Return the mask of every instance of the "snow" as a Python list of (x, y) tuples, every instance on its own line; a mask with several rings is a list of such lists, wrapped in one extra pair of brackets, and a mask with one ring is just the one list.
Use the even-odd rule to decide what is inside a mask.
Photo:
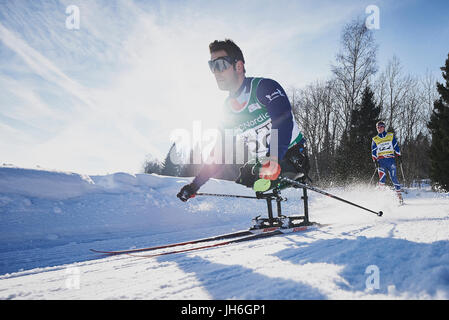
[[(140, 174), (117, 173), (101, 176), (88, 176), (75, 173), (2, 166), (0, 172), (0, 299), (449, 299), (449, 195), (412, 187), (404, 196), (406, 205), (398, 207), (394, 192), (358, 184), (347, 188), (332, 188), (326, 191), (376, 211), (385, 212), (381, 217), (309, 190), (310, 219), (325, 224), (319, 229), (185, 253), (149, 258), (130, 256), (105, 257), (91, 252), (90, 248), (102, 250), (135, 248), (195, 239), (249, 228), (253, 216), (266, 214), (266, 201), (198, 196), (184, 204), (175, 197), (178, 190), (192, 179)], [(253, 195), (251, 190), (232, 182), (212, 179), (200, 190), (204, 192)], [(283, 204), (283, 213), (302, 214), (301, 193), (294, 188), (282, 192), (289, 200)]]

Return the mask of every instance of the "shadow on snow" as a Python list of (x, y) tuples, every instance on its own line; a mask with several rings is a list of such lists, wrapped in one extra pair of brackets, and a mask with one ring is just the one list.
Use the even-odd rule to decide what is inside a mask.
[(389, 294), (389, 287), (394, 286), (395, 294), (406, 293), (413, 295), (422, 293), (434, 296), (439, 289), (449, 295), (449, 240), (439, 241), (431, 243), (419, 243), (403, 239), (373, 237), (369, 238), (361, 236), (354, 239), (341, 239), (319, 240), (312, 243), (297, 242), (293, 241), (290, 248), (279, 251), (274, 255), (282, 260), (301, 265), (309, 263), (326, 263), (343, 266), (340, 276), (346, 281), (336, 283), (340, 289), (354, 292), (367, 290), (366, 281), (372, 273), (367, 270), (367, 266), (377, 266), (379, 273), (379, 289), (373, 289), (372, 293)]
[(239, 265), (226, 265), (212, 262), (197, 256), (192, 257), (187, 255), (182, 256), (162, 257), (158, 258), (159, 262), (171, 261), (177, 263), (179, 268), (186, 273), (194, 273), (196, 278), (201, 284), (202, 288), (208, 291), (212, 299), (216, 300), (229, 299), (256, 300), (268, 299), (272, 300), (281, 299), (326, 299), (318, 290), (302, 283), (281, 278), (273, 278), (260, 274), (249, 268)]
[[(449, 295), (449, 241), (437, 241), (429, 244), (391, 238), (374, 238), (358, 237), (354, 239), (339, 239), (317, 240), (311, 243), (296, 241), (302, 237), (290, 237), (290, 247), (273, 254), (280, 259), (298, 265), (304, 265), (310, 263), (327, 263), (344, 267), (339, 275), (345, 280), (334, 283), (340, 290), (352, 292), (367, 292), (366, 282), (371, 273), (365, 273), (368, 266), (375, 265), (379, 270), (379, 289), (373, 289), (372, 294), (391, 294), (390, 289), (394, 286), (394, 295), (404, 293), (412, 298), (419, 294), (435, 295), (439, 291)], [(176, 256), (158, 258), (159, 262), (168, 261), (176, 262), (179, 268), (188, 273), (193, 273), (204, 289), (208, 291), (212, 299), (271, 299), (275, 300), (294, 299), (328, 299), (327, 295), (323, 294), (320, 289), (301, 282), (263, 275), (241, 265), (225, 265), (212, 262), (200, 257), (181, 254)], [(280, 276), (283, 270), (279, 270)]]

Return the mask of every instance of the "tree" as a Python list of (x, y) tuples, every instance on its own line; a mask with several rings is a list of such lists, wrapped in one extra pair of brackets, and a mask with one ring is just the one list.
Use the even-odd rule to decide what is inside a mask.
[(358, 103), (364, 87), (368, 84), (370, 77), (377, 72), (376, 59), (377, 46), (374, 40), (373, 32), (367, 28), (363, 20), (354, 20), (343, 28), (341, 43), (341, 51), (337, 54), (336, 59), (337, 64), (332, 66), (332, 71), (336, 79), (335, 85), (338, 86), (339, 97), (341, 112), (341, 116), (344, 125), (343, 130), (348, 133), (351, 114), (357, 103)]
[(334, 113), (334, 98), (333, 81), (321, 82), (317, 81), (300, 90), (291, 90), (290, 97), (294, 115), (306, 139), (312, 168), (310, 175), (314, 181), (320, 181), (322, 176), (330, 175), (332, 168), (331, 161), (335, 148), (335, 135), (339, 120)]
[(405, 177), (401, 177), (404, 179), (403, 183), (410, 184), (414, 180), (418, 180), (427, 179), (429, 176), (430, 160), (429, 156), (430, 148), (430, 142), (427, 136), (420, 131), (416, 137), (410, 140), (405, 140), (404, 144), (401, 146), (401, 150), (402, 158), (404, 165), (404, 173)]
[[(424, 117), (424, 123), (425, 121), (424, 129), (429, 130), (427, 124), (430, 120), (431, 115), (433, 110), (433, 105), (434, 101), (438, 99), (438, 93), (436, 85), (437, 81), (436, 77), (427, 69), (425, 76), (421, 79), (423, 100), (424, 102), (424, 113), (423, 111)], [(425, 132), (430, 134), (430, 131)]]
[(361, 102), (357, 104), (351, 115), (350, 128), (348, 132), (343, 135), (340, 146), (336, 165), (339, 178), (344, 181), (349, 179), (354, 180), (368, 180), (372, 174), (373, 168), (370, 149), (372, 137), (377, 134), (375, 126), (380, 113), (380, 107), (375, 105), (374, 98), (374, 94), (369, 86), (366, 86), (363, 92)]
[[(402, 138), (402, 129), (411, 128), (408, 126), (404, 126), (404, 120), (412, 120), (406, 123), (413, 123), (413, 127), (416, 127), (416, 117), (421, 114), (415, 111), (419, 106), (421, 102), (418, 98), (418, 85), (416, 80), (409, 75), (404, 75), (400, 61), (397, 56), (394, 56), (388, 63), (385, 69), (380, 75), (377, 86), (378, 92), (378, 100), (382, 106), (382, 118), (386, 121), (387, 127), (387, 131), (394, 131), (399, 128), (401, 132), (398, 133), (399, 137)], [(410, 116), (414, 119), (407, 119), (407, 116)]]
[(176, 148), (176, 144), (174, 143), (173, 143), (169, 150), (169, 151), (163, 163), (162, 169), (161, 172), (162, 175), (171, 176), (180, 176), (182, 169), (181, 160), (178, 152)]
[(440, 96), (439, 99), (434, 102), (434, 107), (428, 127), (432, 134), (432, 141), (430, 150), (431, 166), (430, 174), (433, 182), (446, 190), (449, 190), (449, 53), (444, 67), (441, 67), (442, 75), (446, 84), (437, 82), (437, 89)]
[(379, 120), (380, 110), (380, 106), (376, 106), (374, 99), (374, 94), (369, 86), (366, 86), (363, 93), (361, 102), (352, 113), (351, 122), (351, 127), (349, 133), (349, 140), (353, 150), (352, 153), (352, 169), (356, 178), (364, 178), (369, 177), (372, 173), (371, 143), (373, 138), (377, 133), (376, 128), (376, 124)]
[(346, 183), (348, 181), (350, 172), (350, 166), (348, 162), (349, 156), (350, 156), (351, 148), (349, 139), (349, 135), (347, 131), (344, 131), (341, 137), (340, 142), (336, 150), (335, 156), (333, 160), (334, 168), (333, 177), (337, 180), (333, 182), (335, 182), (338, 184)]
[(157, 174), (161, 174), (162, 168), (163, 167), (159, 160), (158, 160), (150, 155), (147, 155), (147, 159), (145, 161), (143, 166), (144, 168), (144, 173), (150, 174), (154, 173)]

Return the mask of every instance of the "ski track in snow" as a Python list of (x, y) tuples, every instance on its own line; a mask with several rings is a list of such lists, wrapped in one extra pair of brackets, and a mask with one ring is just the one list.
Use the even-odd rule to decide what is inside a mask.
[[(89, 249), (125, 249), (157, 245), (206, 237), (248, 228), (253, 217), (266, 212), (265, 202), (256, 200), (203, 197), (199, 196), (184, 204), (175, 197), (180, 187), (192, 179), (118, 173), (105, 176), (84, 176), (72, 173), (0, 167), (0, 299), (449, 299), (449, 195), (411, 188), (404, 196), (406, 204), (398, 207), (394, 192), (361, 185), (348, 188), (330, 188), (329, 192), (377, 211), (382, 209), (384, 216), (380, 217), (336, 200), (309, 191), (310, 219), (326, 225), (319, 229), (185, 253), (148, 258), (125, 255), (107, 256), (91, 253)], [(231, 182), (211, 179), (201, 191), (208, 192), (252, 195), (250, 190)], [(302, 214), (299, 190), (290, 189), (282, 192), (289, 200), (282, 205), (284, 214)], [(378, 269), (378, 287), (369, 288), (373, 274), (370, 265)]]

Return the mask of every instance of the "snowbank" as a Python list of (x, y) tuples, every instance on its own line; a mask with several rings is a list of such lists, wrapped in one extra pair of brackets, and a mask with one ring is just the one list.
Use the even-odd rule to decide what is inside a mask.
[(80, 196), (94, 189), (94, 183), (90, 177), (72, 173), (17, 168), (13, 167), (0, 167), (0, 193), (7, 194), (20, 195), (26, 197), (32, 197), (52, 199), (63, 199)]
[[(124, 234), (135, 236), (142, 234), (156, 234), (217, 226), (233, 217), (235, 223), (240, 223), (244, 220), (243, 228), (249, 223), (248, 211), (237, 210), (246, 201), (237, 201), (225, 207), (218, 204), (219, 199), (204, 198), (194, 202), (182, 203), (176, 196), (182, 186), (191, 181), (191, 178), (180, 178), (143, 174), (116, 173), (103, 176), (87, 176), (74, 173), (6, 167), (0, 167), (0, 250), (14, 250), (18, 248), (31, 248), (51, 246), (56, 244), (69, 243), (81, 239), (85, 240), (118, 237)], [(212, 179), (204, 190), (211, 188), (220, 192), (237, 192), (249, 194), (245, 187), (238, 188), (234, 183)]]

